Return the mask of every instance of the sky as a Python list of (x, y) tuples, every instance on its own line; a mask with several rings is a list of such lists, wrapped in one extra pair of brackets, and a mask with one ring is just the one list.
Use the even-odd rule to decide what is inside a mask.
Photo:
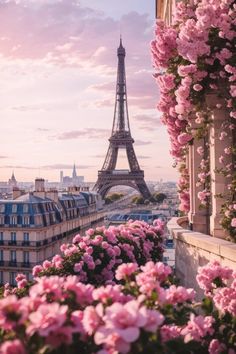
[[(77, 175), (84, 175), (86, 181), (96, 181), (97, 171), (102, 167), (108, 147), (108, 142), (111, 132), (114, 108), (117, 62), (117, 49), (121, 32), (126, 53), (126, 70), (129, 112), (131, 132), (135, 142), (134, 147), (141, 167), (145, 172), (145, 180), (176, 180), (176, 172), (172, 167), (173, 162), (169, 153), (170, 147), (166, 131), (160, 122), (160, 114), (156, 109), (159, 93), (153, 75), (154, 71), (150, 54), (150, 42), (153, 38), (155, 9), (155, 0), (0, 0), (0, 75), (1, 79), (0, 92), (1, 137), (0, 164), (0, 181), (8, 180), (13, 170), (18, 181), (31, 181), (40, 176), (51, 181), (59, 181), (60, 170), (64, 170), (64, 175), (71, 175), (73, 163), (77, 164)], [(121, 151), (117, 168), (127, 168), (127, 162), (125, 154)]]

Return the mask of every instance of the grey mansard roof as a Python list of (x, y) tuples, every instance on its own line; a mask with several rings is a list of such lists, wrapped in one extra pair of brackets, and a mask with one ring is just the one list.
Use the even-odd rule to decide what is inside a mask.
[(88, 192), (77, 195), (64, 193), (59, 193), (57, 202), (47, 197), (42, 198), (31, 193), (25, 194), (13, 200), (0, 200), (0, 225), (7, 227), (27, 227), (25, 226), (32, 227), (36, 226), (41, 227), (56, 224), (62, 222), (63, 220), (67, 220), (79, 217), (81, 215), (85, 215), (89, 213), (89, 206), (95, 202), (94, 195)]

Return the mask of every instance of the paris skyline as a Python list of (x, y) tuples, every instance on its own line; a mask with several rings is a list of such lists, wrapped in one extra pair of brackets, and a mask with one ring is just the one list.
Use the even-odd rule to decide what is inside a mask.
[[(83, 1), (63, 0), (29, 0), (7, 1), (1, 0), (0, 5), (1, 54), (0, 59), (1, 74), (3, 84), (0, 90), (2, 123), (2, 140), (0, 158), (0, 180), (8, 180), (13, 169), (18, 180), (32, 180), (40, 174), (47, 179), (54, 181), (59, 180), (59, 169), (69, 174), (74, 161), (79, 175), (84, 175), (86, 180), (96, 181), (97, 171), (101, 168), (107, 149), (112, 126), (115, 98), (117, 60), (116, 51), (119, 44), (119, 37), (121, 32), (126, 50), (126, 68), (129, 112), (132, 135), (135, 141), (134, 147), (141, 167), (145, 172), (145, 178), (149, 180), (166, 179), (175, 180), (176, 175), (169, 152), (169, 144), (165, 128), (161, 125), (155, 105), (158, 99), (158, 92), (152, 75), (153, 71), (149, 50), (149, 44), (153, 37), (153, 30), (155, 10), (155, 2), (150, 0), (146, 2), (129, 0), (123, 4), (105, 0), (100, 1), (90, 0)], [(118, 168), (126, 168), (126, 159), (121, 155)]]

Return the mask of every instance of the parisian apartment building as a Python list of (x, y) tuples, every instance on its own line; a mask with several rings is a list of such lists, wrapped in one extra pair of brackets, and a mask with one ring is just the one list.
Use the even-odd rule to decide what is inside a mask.
[(10, 283), (10, 285), (15, 285), (15, 278), (18, 273), (24, 273), (30, 280), (32, 268), (36, 265), (43, 263), (44, 260), (49, 260), (55, 255), (59, 253), (61, 244), (71, 242), (73, 237), (86, 227), (103, 219), (103, 214), (100, 210), (102, 205), (101, 197), (96, 192), (91, 192), (85, 187), (71, 187), (65, 192), (60, 192), (57, 190), (45, 190), (45, 181), (41, 178), (35, 179), (35, 191), (27, 193), (25, 193), (16, 187), (13, 190), (13, 196), (11, 200), (0, 200), (0, 284)]

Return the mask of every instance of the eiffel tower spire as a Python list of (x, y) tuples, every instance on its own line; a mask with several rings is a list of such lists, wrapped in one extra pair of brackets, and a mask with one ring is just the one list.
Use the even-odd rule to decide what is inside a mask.
[[(109, 141), (109, 148), (101, 171), (98, 172), (98, 179), (94, 187), (104, 198), (111, 187), (118, 185), (126, 185), (137, 189), (142, 194), (145, 199), (149, 199), (151, 195), (144, 180), (144, 171), (140, 169), (140, 168), (133, 146), (134, 141), (131, 135), (129, 120), (127, 98), (126, 78), (125, 69), (125, 60), (126, 52), (122, 42), (122, 38), (120, 36), (120, 44), (117, 50), (118, 64), (116, 90), (116, 97), (113, 121), (112, 132)], [(116, 170), (116, 166), (119, 149), (126, 149), (127, 156), (130, 170)]]
[(128, 110), (127, 97), (126, 80), (125, 67), (125, 57), (126, 53), (122, 43), (122, 37), (120, 37), (120, 44), (117, 50), (118, 62), (117, 76), (116, 93), (116, 98), (114, 114), (112, 133), (113, 134), (116, 132), (122, 133), (130, 131), (129, 120)]

